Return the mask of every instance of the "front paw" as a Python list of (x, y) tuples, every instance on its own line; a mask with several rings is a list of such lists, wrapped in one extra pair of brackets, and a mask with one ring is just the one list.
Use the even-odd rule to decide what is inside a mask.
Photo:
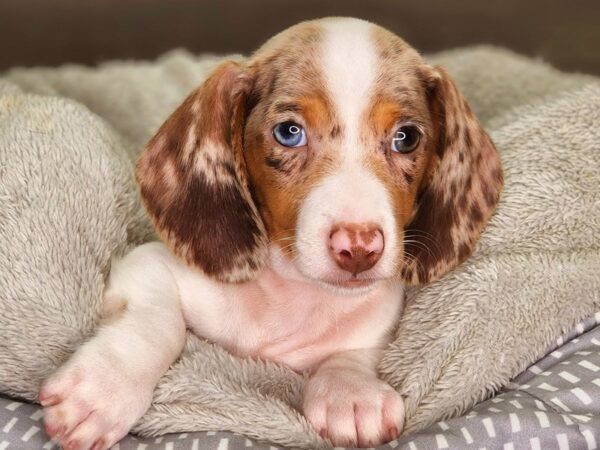
[(330, 370), (324, 373), (318, 373), (309, 379), (305, 388), (303, 402), (303, 412), (315, 429), (322, 437), (327, 438), (336, 446), (356, 447), (373, 447), (397, 438), (402, 430), (404, 423), (404, 404), (401, 396), (391, 386), (372, 375), (349, 370)]
[(152, 391), (144, 388), (144, 383), (139, 380), (131, 380), (122, 366), (114, 364), (114, 358), (91, 355), (84, 351), (77, 354), (53, 375), (43, 383), (38, 397), (44, 409), (44, 425), (49, 436), (66, 450), (103, 450), (109, 448), (124, 436), (148, 407), (150, 403)]

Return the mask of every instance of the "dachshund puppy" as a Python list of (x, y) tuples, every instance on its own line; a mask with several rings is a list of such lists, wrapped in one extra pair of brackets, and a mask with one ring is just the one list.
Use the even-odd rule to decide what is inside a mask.
[(156, 383), (183, 350), (186, 328), (237, 355), (268, 359), (311, 374), (303, 394), (303, 412), (318, 432), (337, 446), (374, 446), (400, 436), (404, 419), (403, 398), (377, 376), (376, 367), (397, 323), (403, 305), (403, 287), (438, 279), (468, 257), (497, 204), (502, 184), (502, 172), (496, 148), (443, 68), (428, 66), (414, 49), (389, 31), (359, 19), (335, 18), (301, 23), (275, 36), (246, 61), (222, 63), (168, 119), (144, 149), (135, 171), (146, 207), (163, 242), (140, 245), (112, 267), (103, 301), (110, 318), (42, 387), (38, 398), (44, 407), (46, 432), (67, 449), (106, 449), (123, 437), (149, 407)]

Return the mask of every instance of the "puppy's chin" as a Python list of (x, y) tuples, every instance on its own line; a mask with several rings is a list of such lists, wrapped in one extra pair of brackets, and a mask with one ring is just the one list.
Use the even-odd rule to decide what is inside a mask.
[(370, 276), (365, 276), (351, 277), (347, 272), (335, 271), (324, 274), (318, 273), (314, 273), (301, 265), (295, 261), (291, 263), (295, 268), (296, 273), (300, 275), (306, 282), (314, 284), (336, 296), (353, 297), (365, 295), (378, 287), (386, 278)]
[(313, 279), (320, 287), (338, 296), (353, 297), (365, 295), (377, 288), (384, 281), (380, 279), (374, 280), (365, 280), (357, 279), (342, 281), (337, 281), (318, 279)]

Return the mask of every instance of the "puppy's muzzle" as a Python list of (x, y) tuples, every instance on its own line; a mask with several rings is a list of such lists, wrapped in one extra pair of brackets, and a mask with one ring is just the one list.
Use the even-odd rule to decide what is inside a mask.
[(338, 266), (343, 270), (349, 272), (354, 276), (360, 273), (368, 270), (375, 266), (383, 254), (384, 246), (384, 237), (380, 228), (372, 224), (362, 224), (348, 223), (334, 226), (330, 234), (329, 243), (330, 254)]

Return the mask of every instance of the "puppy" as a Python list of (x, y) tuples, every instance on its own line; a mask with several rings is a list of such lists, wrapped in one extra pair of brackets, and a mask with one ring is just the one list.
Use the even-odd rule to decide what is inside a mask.
[(175, 111), (148, 144), (137, 163), (136, 173), (145, 205), (163, 242), (141, 245), (112, 266), (104, 296), (105, 308), (111, 319), (52, 376), (44, 382), (39, 395), (47, 433), (68, 449), (106, 449), (122, 438), (149, 407), (156, 383), (182, 351), (186, 328), (237, 355), (268, 359), (311, 374), (303, 394), (303, 412), (319, 434), (339, 446), (374, 446), (400, 436), (405, 415), (401, 395), (377, 377), (376, 367), (401, 312), (404, 286), (434, 281), (468, 257), (497, 204), (502, 184), (501, 166), (495, 147), (444, 70), (426, 65), (417, 52), (395, 35), (370, 23), (356, 19), (334, 18), (301, 23), (277, 35), (244, 62), (225, 62)]

